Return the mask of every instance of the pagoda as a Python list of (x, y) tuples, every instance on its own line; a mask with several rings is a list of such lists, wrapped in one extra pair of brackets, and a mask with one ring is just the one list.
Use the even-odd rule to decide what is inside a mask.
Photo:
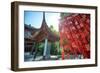
[(30, 33), (31, 31), (31, 36), (27, 39), (32, 40), (30, 41), (34, 43), (33, 44), (31, 43), (32, 46), (31, 47), (32, 52), (31, 50), (32, 53), (34, 49), (35, 51), (35, 48), (36, 50), (35, 45), (42, 42), (43, 44), (44, 42), (44, 48), (43, 55), (43, 59), (46, 59), (44, 60), (48, 59), (47, 60), (50, 59), (50, 50), (51, 44), (50, 43), (54, 42), (59, 41), (59, 36), (57, 35), (53, 32), (51, 30), (48, 26), (45, 19), (45, 12), (43, 12), (43, 18), (41, 26), (39, 29), (33, 28), (32, 27)]
[(32, 38), (36, 43), (43, 42), (44, 42), (44, 46), (43, 59), (49, 59), (50, 57), (50, 46), (51, 46), (50, 42), (55, 42), (59, 40), (59, 35), (58, 37), (55, 33), (54, 34), (48, 26), (45, 19), (45, 12), (43, 12), (43, 19), (41, 27), (37, 32), (33, 34), (33, 38)]

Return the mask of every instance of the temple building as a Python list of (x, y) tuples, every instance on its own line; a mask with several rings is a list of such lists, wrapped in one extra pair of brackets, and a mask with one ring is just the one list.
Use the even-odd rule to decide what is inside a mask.
[(25, 43), (24, 41), (25, 49), (26, 52), (32, 51), (31, 50), (33, 43), (32, 34), (33, 34), (37, 31), (39, 30), (35, 28), (30, 25), (25, 24), (24, 27), (24, 39)]

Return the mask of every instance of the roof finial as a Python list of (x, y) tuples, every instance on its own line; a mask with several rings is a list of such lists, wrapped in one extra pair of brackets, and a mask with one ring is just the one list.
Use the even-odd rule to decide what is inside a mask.
[(45, 12), (43, 12), (43, 21), (45, 21)]
[(43, 18), (41, 28), (43, 28), (47, 27), (47, 26), (45, 18), (45, 12), (43, 12)]

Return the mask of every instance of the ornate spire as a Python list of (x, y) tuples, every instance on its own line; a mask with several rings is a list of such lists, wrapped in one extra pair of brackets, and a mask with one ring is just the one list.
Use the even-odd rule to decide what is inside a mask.
[(43, 12), (43, 23), (45, 20), (45, 12)]
[(43, 12), (43, 18), (41, 27), (42, 29), (45, 28), (45, 29), (48, 28), (45, 18), (45, 12)]

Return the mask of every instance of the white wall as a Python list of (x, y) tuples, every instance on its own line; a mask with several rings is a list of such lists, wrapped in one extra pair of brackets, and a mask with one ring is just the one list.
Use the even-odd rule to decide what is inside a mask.
[[(11, 36), (11, 16), (10, 7), (11, 9), (10, 3), (15, 0), (0, 0), (0, 73), (14, 73), (14, 72), (10, 70), (10, 63), (11, 59), (10, 61), (11, 57), (10, 58), (11, 50), (11, 41), (9, 40), (11, 40), (10, 36), (11, 38), (10, 34)], [(99, 73), (100, 71), (100, 63), (99, 61), (99, 66), (97, 67), (79, 68), (62, 69), (50, 70), (46, 70), (34, 71), (36, 73), (43, 73), (41, 72), (46, 73), (50, 73), (54, 72), (57, 73), (55, 72), (64, 73)], [(20, 0), (23, 1), (32, 1), (37, 2), (35, 1), (40, 2), (49, 2), (53, 3), (54, 1), (54, 3), (71, 4), (87, 5), (99, 6), (99, 8), (98, 12), (99, 11), (98, 13), (100, 13), (100, 7), (99, 5), (100, 1), (100, 0)], [(100, 55), (100, 47), (99, 45), (98, 51), (98, 55)], [(100, 24), (99, 26), (100, 21), (99, 20), (98, 26), (99, 30), (97, 31), (100, 31)], [(26, 71), (25, 73), (33, 73), (33, 71)], [(100, 37), (100, 33), (99, 32), (98, 37)], [(100, 43), (100, 38), (98, 38), (98, 39)], [(100, 14), (97, 15), (100, 16)], [(100, 17), (97, 18), (100, 19)], [(99, 60), (100, 62), (100, 57)], [(25, 72), (21, 72), (23, 73)]]

